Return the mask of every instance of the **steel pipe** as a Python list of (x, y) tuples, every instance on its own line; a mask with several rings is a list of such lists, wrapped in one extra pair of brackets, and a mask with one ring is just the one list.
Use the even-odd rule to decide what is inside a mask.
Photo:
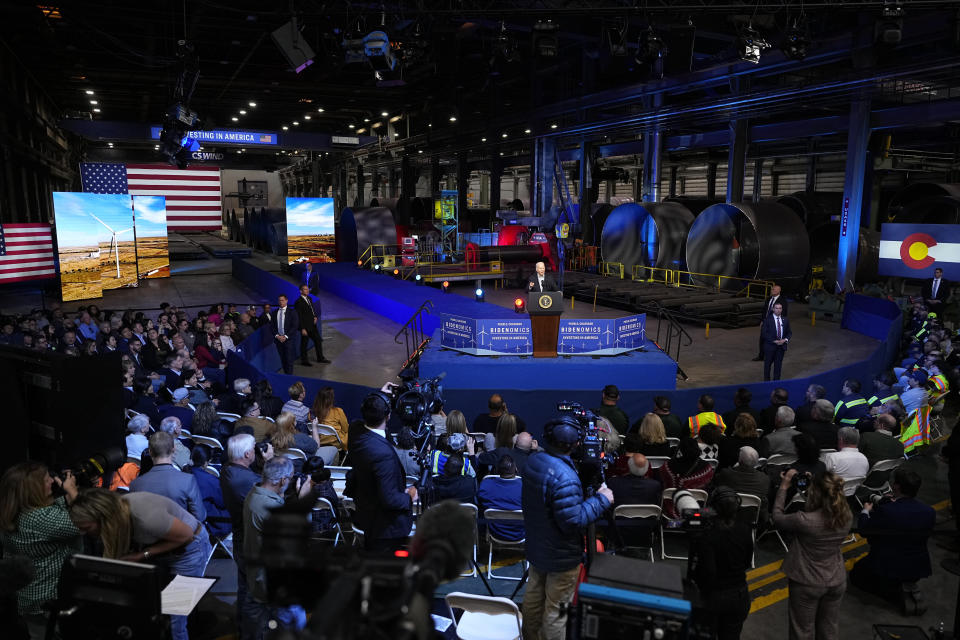
[(614, 209), (606, 219), (601, 236), (601, 254), (603, 261), (623, 264), (626, 270), (631, 271), (635, 265), (675, 269), (685, 269), (685, 252), (687, 235), (694, 220), (694, 215), (684, 206), (675, 202), (623, 204)]

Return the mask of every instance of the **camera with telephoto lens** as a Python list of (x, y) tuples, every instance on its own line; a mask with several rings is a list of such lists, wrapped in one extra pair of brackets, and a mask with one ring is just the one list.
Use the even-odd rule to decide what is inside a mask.
[[(125, 463), (126, 459), (124, 452), (120, 447), (111, 447), (101, 451), (95, 452), (88, 456), (78, 460), (68, 469), (74, 474), (78, 488), (88, 488), (96, 486), (98, 480), (105, 477), (108, 481), (111, 475)], [(67, 477), (67, 469), (55, 474), (61, 481), (65, 481)]]
[(665, 527), (672, 529), (683, 529), (689, 531), (705, 530), (711, 527), (717, 513), (712, 507), (701, 506), (689, 490), (679, 490), (674, 493), (672, 498), (676, 511), (680, 517), (666, 522)]
[(809, 487), (811, 478), (809, 473), (805, 472), (797, 472), (792, 479), (792, 485), (798, 493), (805, 494)]
[(433, 378), (419, 378), (411, 377), (402, 379), (401, 384), (392, 387), (391, 404), (391, 412), (398, 417), (402, 425), (409, 428), (418, 436), (424, 423), (430, 422), (432, 413), (439, 411), (443, 404), (442, 394), (443, 390), (441, 382), (446, 375), (443, 373)]
[(586, 462), (594, 462), (598, 464), (603, 460), (604, 442), (597, 425), (598, 421), (597, 415), (591, 411), (583, 407), (579, 402), (561, 401), (557, 403), (557, 412), (570, 414), (575, 417), (583, 429), (584, 433), (581, 449), (581, 461)]

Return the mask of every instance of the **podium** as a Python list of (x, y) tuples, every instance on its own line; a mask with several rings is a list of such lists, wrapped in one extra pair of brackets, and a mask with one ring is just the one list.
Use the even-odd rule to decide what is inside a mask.
[(557, 347), (560, 316), (563, 310), (563, 292), (529, 292), (527, 306), (528, 312), (530, 316), (534, 357), (557, 357)]

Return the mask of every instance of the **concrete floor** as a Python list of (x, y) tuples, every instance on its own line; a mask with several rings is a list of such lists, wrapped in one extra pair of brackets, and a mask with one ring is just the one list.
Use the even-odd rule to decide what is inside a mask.
[[(297, 375), (347, 381), (377, 387), (395, 375), (405, 355), (404, 347), (392, 339), (399, 327), (335, 296), (320, 294), (324, 312), (325, 351), (332, 364), (295, 369)], [(164, 301), (184, 306), (208, 305), (218, 301), (254, 304), (263, 302), (262, 297), (231, 279), (229, 260), (204, 260), (173, 263), (173, 278), (146, 281), (140, 288), (105, 292), (105, 298), (91, 301), (103, 308), (156, 308)], [(959, 579), (941, 570), (938, 563), (949, 555), (931, 542), (934, 576), (921, 584), (930, 610), (921, 618), (904, 618), (890, 605), (851, 587), (845, 595), (840, 637), (852, 639), (872, 638), (872, 624), (884, 623), (916, 625), (926, 629), (943, 623), (948, 630), (952, 627)], [(759, 380), (762, 364), (750, 362), (757, 349), (757, 328), (709, 331), (687, 326), (695, 344), (683, 347), (679, 361), (691, 379), (682, 386), (702, 386), (735, 380)], [(833, 367), (846, 360), (864, 355), (875, 347), (876, 341), (840, 329), (838, 324), (820, 321), (811, 327), (802, 304), (791, 306), (794, 335), (784, 367), (786, 375), (798, 376)], [(786, 637), (787, 612), (786, 581), (779, 569), (785, 552), (773, 536), (769, 536), (757, 543), (757, 568), (748, 575), (754, 608), (746, 623), (742, 637), (746, 640), (765, 640)], [(203, 602), (195, 638), (224, 638), (230, 634), (236, 579), (232, 561), (218, 557), (211, 562), (207, 573), (222, 578)], [(941, 444), (934, 445), (933, 450), (906, 462), (924, 477), (921, 499), (938, 507), (938, 531), (953, 533), (954, 527), (949, 512), (945, 467), (932, 455)], [(564, 300), (568, 317), (619, 317), (624, 311), (593, 306), (584, 301)], [(40, 305), (40, 295), (17, 292), (0, 295), (0, 309), (21, 312)], [(479, 578), (465, 578), (442, 587), (440, 593), (457, 590), (486, 594)], [(488, 289), (486, 301), (510, 308), (519, 290)], [(860, 539), (844, 548), (848, 563), (868, 551), (866, 543)], [(267, 270), (280, 271), (277, 259), (257, 253), (251, 260)], [(509, 595), (517, 583), (494, 579), (492, 585), (497, 595)], [(670, 536), (667, 550), (682, 551), (685, 543)], [(473, 286), (460, 284), (453, 293), (473, 297)], [(957, 412), (951, 409), (945, 423), (952, 426)], [(520, 573), (517, 566), (504, 569), (508, 573)], [(480, 554), (481, 566), (487, 562), (483, 549)], [(81, 303), (67, 303), (65, 308), (74, 308)]]

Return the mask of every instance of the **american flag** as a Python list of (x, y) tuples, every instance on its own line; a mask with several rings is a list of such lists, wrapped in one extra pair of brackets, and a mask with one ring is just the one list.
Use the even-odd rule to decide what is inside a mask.
[(0, 227), (0, 284), (29, 280), (52, 278), (56, 276), (51, 228), (48, 224), (5, 224)]
[(198, 166), (182, 169), (160, 164), (81, 163), (81, 179), (84, 192), (101, 193), (129, 193), (133, 195), (145, 195), (166, 196), (167, 226), (169, 232), (220, 230), (222, 213), (220, 171), (218, 167)]

